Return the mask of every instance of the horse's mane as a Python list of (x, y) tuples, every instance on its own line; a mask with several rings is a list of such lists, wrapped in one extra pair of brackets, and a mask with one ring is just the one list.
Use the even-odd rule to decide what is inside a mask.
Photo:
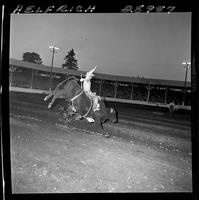
[(67, 83), (70, 84), (71, 84), (76, 87), (80, 89), (81, 89), (81, 87), (78, 82), (78, 79), (76, 77), (72, 76), (68, 78), (67, 79)]
[(70, 81), (72, 81), (78, 85), (80, 88), (80, 85), (78, 83), (78, 79), (74, 76), (69, 76), (71, 77), (67, 77), (65, 80), (58, 84), (58, 87), (61, 89), (65, 88), (64, 87), (64, 83), (68, 84), (72, 82)]
[(78, 79), (76, 77), (72, 76), (72, 78), (71, 76), (69, 81), (73, 81), (74, 82), (80, 87), (79, 82), (78, 84)]

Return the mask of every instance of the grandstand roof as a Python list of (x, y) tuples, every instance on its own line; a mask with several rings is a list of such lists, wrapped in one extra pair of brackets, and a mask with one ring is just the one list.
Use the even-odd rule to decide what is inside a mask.
[[(98, 79), (107, 80), (124, 82), (128, 82), (139, 83), (156, 85), (163, 86), (167, 86), (180, 88), (184, 87), (184, 81), (167, 80), (161, 79), (143, 78), (135, 77), (121, 76), (115, 75), (111, 75), (99, 73), (95, 73), (95, 78)], [(51, 68), (52, 67), (41, 64), (36, 64), (19, 60), (14, 59), (10, 58), (10, 65), (21, 67), (29, 68), (33, 68), (38, 70), (47, 71), (49, 72)], [(76, 76), (80, 76), (82, 73), (83, 77), (86, 73), (85, 71), (76, 70), (72, 70), (54, 67), (53, 70), (54, 73), (68, 74)], [(187, 87), (191, 87), (191, 82), (187, 82)]]

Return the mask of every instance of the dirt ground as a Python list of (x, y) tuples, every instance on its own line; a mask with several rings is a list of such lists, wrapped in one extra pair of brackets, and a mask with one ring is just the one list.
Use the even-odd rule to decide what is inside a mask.
[(122, 123), (116, 124), (106, 124), (105, 127), (110, 133), (111, 137), (107, 139), (99, 134), (94, 132), (88, 132), (68, 127), (62, 122), (56, 121), (49, 121), (47, 117), (41, 117), (31, 114), (25, 114), (19, 111), (14, 113), (11, 109), (10, 123), (12, 182), (12, 193), (54, 193), (113, 192), (192, 192), (191, 147), (190, 138), (179, 138), (163, 133), (170, 131), (182, 133), (188, 130), (173, 129), (169, 130), (169, 127), (156, 127), (140, 128), (139, 124), (126, 125)]
[(175, 118), (169, 119), (159, 113), (153, 114), (154, 111), (147, 111), (133, 108), (131, 116), (128, 107), (124, 108), (128, 113), (128, 121), (120, 115), (119, 124), (106, 123), (105, 128), (110, 134), (110, 138), (104, 137), (95, 131), (94, 127), (83, 122), (76, 123), (74, 128), (59, 120), (56, 111), (47, 109), (47, 103), (43, 102), (44, 96), (34, 94), (10, 93), (10, 125), (12, 193), (73, 193), (136, 192), (192, 192), (192, 164), (191, 141), (191, 128), (188, 120)]

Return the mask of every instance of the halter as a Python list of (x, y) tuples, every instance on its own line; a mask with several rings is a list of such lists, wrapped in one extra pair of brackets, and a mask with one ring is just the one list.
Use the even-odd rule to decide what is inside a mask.
[[(73, 101), (83, 94), (84, 91), (82, 90), (81, 92), (71, 99), (70, 100), (72, 103), (72, 105), (71, 105), (74, 109)], [(86, 114), (81, 117), (86, 117), (90, 111), (92, 107), (92, 100), (89, 98), (91, 102), (90, 105), (90, 106)]]

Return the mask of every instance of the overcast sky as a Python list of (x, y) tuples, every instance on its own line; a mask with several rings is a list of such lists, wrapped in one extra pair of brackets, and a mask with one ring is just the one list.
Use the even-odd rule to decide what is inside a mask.
[[(54, 45), (60, 48), (55, 55), (54, 63), (54, 67), (60, 67), (64, 62), (64, 58), (68, 52), (73, 48), (78, 62), (78, 66), (80, 70), (87, 71), (96, 65), (98, 65), (96, 72), (116, 75), (133, 76), (143, 76), (147, 78), (151, 78), (175, 80), (184, 80), (185, 70), (181, 63), (185, 61), (190, 61), (191, 53), (191, 13), (152, 13), (148, 14), (144, 13), (139, 14), (125, 13), (110, 13), (68, 14), (11, 14), (10, 45), (10, 57), (22, 60), (23, 52), (35, 52), (39, 54), (42, 59), (44, 65), (51, 65), (52, 53), (49, 48), (49, 45)], [(190, 81), (190, 71), (187, 79)]]

